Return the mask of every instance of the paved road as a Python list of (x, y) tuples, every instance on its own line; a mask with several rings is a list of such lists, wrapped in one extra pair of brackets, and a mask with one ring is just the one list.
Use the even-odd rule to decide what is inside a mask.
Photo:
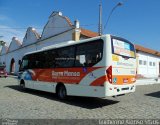
[(75, 119), (89, 119), (87, 118), (94, 119), (104, 118), (107, 119), (125, 119), (123, 118), (132, 119), (144, 119), (142, 118), (151, 119), (160, 119), (160, 84), (143, 86), (138, 86), (135, 93), (130, 94), (116, 98), (116, 99), (111, 97), (106, 99), (92, 98), (73, 97), (69, 97), (66, 101), (59, 101), (54, 94), (39, 91), (29, 90), (26, 92), (22, 91), (17, 85), (16, 79), (12, 78), (0, 78), (0, 118), (24, 119)]

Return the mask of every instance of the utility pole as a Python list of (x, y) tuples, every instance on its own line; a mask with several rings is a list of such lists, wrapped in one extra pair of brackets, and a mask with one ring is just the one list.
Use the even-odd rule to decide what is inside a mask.
[(100, 0), (99, 9), (99, 22), (98, 31), (100, 37), (102, 34), (102, 0)]

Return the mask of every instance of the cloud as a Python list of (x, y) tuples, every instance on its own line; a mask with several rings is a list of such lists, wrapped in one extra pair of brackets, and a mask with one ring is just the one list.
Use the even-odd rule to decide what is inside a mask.
[(13, 28), (7, 24), (13, 25), (14, 20), (13, 20), (5, 15), (0, 14), (0, 36), (4, 36), (2, 37), (0, 37), (0, 41), (1, 40), (5, 41), (7, 45), (9, 45), (13, 37), (17, 37), (20, 41), (22, 41), (25, 34), (26, 29), (19, 29)]
[(7, 45), (9, 45), (13, 37), (17, 37), (20, 41), (22, 41), (26, 31), (26, 29), (20, 29), (12, 28), (8, 26), (4, 25), (0, 25), (0, 36), (4, 36), (0, 38), (1, 40), (5, 41)]
[[(2, 37), (0, 37), (0, 41), (1, 40), (5, 41), (8, 46), (12, 40), (13, 37), (17, 37), (22, 43), (24, 37), (27, 30), (27, 27), (23, 27), (17, 26), (18, 25), (14, 23), (16, 22), (11, 18), (4, 15), (0, 14), (0, 36), (4, 36)], [(38, 32), (41, 33), (42, 31), (42, 29), (38, 29)], [(40, 27), (38, 26), (32, 25), (34, 26), (32, 27)]]
[(0, 12), (1, 10), (0, 19), (0, 40), (2, 40), (6, 42), (7, 46), (9, 46), (10, 42), (11, 42), (13, 37), (17, 37), (20, 41), (22, 41), (25, 34), (26, 29), (21, 29), (11, 28), (16, 26), (16, 21), (15, 23), (14, 19), (11, 18), (4, 14), (3, 13), (3, 12), (7, 13), (6, 12), (9, 8), (2, 6), (0, 6)]

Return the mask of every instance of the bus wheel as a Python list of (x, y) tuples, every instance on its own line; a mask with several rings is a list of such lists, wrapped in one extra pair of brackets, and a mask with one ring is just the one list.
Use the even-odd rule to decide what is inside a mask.
[(65, 86), (61, 84), (62, 85), (56, 86), (58, 87), (57, 90), (57, 95), (59, 99), (64, 100), (66, 98), (67, 94)]
[(21, 80), (20, 85), (20, 86), (22, 89), (23, 90), (27, 89), (25, 88), (25, 84), (24, 80)]

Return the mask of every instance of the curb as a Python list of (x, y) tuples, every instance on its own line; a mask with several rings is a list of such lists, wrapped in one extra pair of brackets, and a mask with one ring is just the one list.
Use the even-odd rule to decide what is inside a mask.
[(136, 85), (147, 85), (160, 84), (160, 79), (157, 80), (157, 81), (154, 79), (141, 79), (136, 81)]

